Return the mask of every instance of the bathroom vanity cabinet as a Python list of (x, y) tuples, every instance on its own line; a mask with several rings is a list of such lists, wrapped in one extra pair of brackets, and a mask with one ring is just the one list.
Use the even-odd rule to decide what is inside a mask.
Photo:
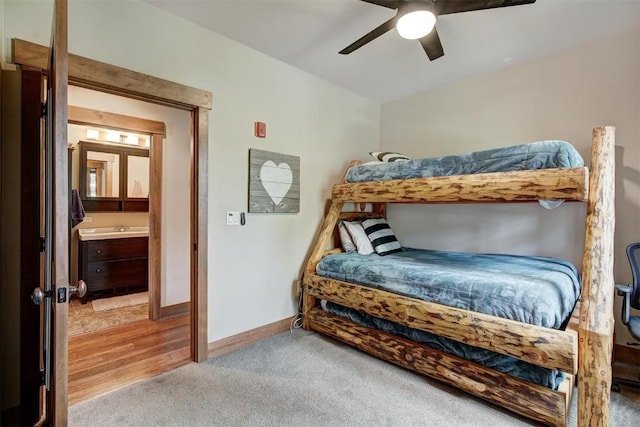
[(148, 290), (148, 237), (128, 237), (97, 240), (80, 240), (78, 263), (79, 269), (79, 278), (87, 283), (88, 292), (83, 299), (83, 303), (89, 300), (105, 296), (119, 295)]

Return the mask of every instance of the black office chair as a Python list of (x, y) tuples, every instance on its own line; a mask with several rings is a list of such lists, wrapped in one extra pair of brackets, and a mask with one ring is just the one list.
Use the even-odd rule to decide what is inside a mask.
[[(622, 311), (622, 321), (627, 327), (631, 335), (636, 341), (640, 342), (640, 316), (630, 315), (630, 307), (640, 311), (640, 242), (630, 244), (626, 250), (632, 273), (633, 280), (632, 284), (626, 285), (616, 285), (617, 293), (619, 296), (623, 296)], [(620, 391), (620, 384), (625, 385), (640, 389), (640, 375), (638, 375), (638, 380), (632, 380), (621, 378), (613, 378), (612, 387), (612, 391)], [(640, 343), (627, 343), (630, 345), (640, 345)]]

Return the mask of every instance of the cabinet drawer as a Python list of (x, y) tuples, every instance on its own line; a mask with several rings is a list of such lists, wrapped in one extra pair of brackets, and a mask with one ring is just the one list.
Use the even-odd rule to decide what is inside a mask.
[(90, 292), (99, 290), (108, 289), (126, 286), (137, 286), (146, 284), (148, 277), (148, 258), (140, 258), (118, 261), (93, 262), (88, 263), (86, 272), (84, 279)]
[(89, 241), (85, 242), (86, 258), (87, 262), (110, 260), (138, 258), (143, 257), (147, 258), (148, 250), (148, 237), (136, 237), (132, 238), (113, 239)]

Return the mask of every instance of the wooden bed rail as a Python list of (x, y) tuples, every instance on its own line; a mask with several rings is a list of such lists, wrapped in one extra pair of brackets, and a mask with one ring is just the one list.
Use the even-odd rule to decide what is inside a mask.
[(569, 374), (564, 383), (559, 386), (558, 391), (510, 376), (468, 361), (391, 334), (358, 325), (347, 319), (332, 315), (319, 308), (312, 308), (307, 315), (311, 329), (333, 337), (384, 360), (442, 381), (515, 412), (553, 426), (565, 426), (571, 399), (573, 376)]
[(348, 202), (419, 203), (478, 203), (533, 202), (543, 199), (558, 199), (583, 202), (587, 200), (588, 176), (586, 167), (550, 169), (487, 173), (480, 174), (392, 180), (377, 182), (342, 183), (334, 185), (332, 191), (332, 200)]
[(577, 335), (573, 329), (559, 330), (529, 324), (425, 301), (380, 290), (314, 275), (304, 275), (303, 286), (309, 295), (368, 313), (376, 317), (388, 320), (415, 329), (425, 331), (472, 346), (482, 348), (527, 362), (537, 366), (560, 370), (573, 375), (577, 370)]
[(614, 259), (614, 238), (615, 216), (614, 198), (615, 190), (615, 128), (609, 126), (594, 128), (592, 145), (585, 241), (582, 271), (582, 286), (579, 334), (578, 399), (578, 426), (609, 426), (611, 373), (611, 363), (614, 321), (613, 313), (614, 285), (613, 267)]

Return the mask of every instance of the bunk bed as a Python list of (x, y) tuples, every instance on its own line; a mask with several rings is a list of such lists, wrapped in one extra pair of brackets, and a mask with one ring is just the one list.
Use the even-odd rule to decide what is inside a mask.
[[(301, 281), (303, 327), (332, 337), (380, 358), (447, 383), (524, 416), (549, 425), (566, 425), (575, 383), (578, 390), (578, 425), (608, 425), (613, 325), (614, 127), (600, 127), (593, 130), (590, 167), (581, 166), (479, 173), (448, 176), (421, 176), (405, 179), (396, 178), (372, 181), (347, 182), (348, 171), (360, 162), (351, 162), (342, 182), (333, 186), (331, 202), (307, 260)], [(319, 263), (344, 251), (337, 245), (339, 221), (361, 221), (373, 218), (386, 218), (386, 203), (491, 203), (534, 202), (555, 199), (588, 203), (579, 300), (559, 328), (538, 325), (420, 299), (413, 296), (330, 277), (318, 273)], [(415, 336), (383, 328), (385, 322), (408, 329), (418, 334), (428, 334), (514, 359), (547, 370), (560, 372), (559, 383), (550, 386), (517, 377), (409, 339)], [(340, 316), (327, 309), (327, 305), (343, 310)], [(356, 211), (345, 211), (345, 203), (354, 204)], [(374, 323), (360, 322), (365, 316)], [(367, 204), (371, 209), (356, 209)]]

